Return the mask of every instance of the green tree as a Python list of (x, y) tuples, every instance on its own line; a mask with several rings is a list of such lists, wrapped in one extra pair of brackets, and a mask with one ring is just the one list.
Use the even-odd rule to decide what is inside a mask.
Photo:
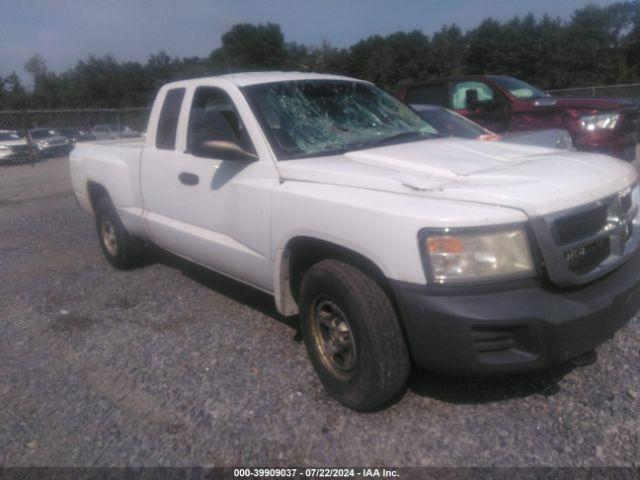
[(394, 33), (386, 36), (374, 35), (357, 42), (348, 48), (334, 48), (325, 40), (317, 47), (286, 41), (278, 24), (238, 24), (222, 35), (220, 47), (212, 51), (209, 57), (173, 57), (162, 51), (149, 56), (146, 62), (120, 62), (108, 55), (97, 57), (92, 55), (60, 74), (49, 71), (45, 58), (36, 54), (25, 63), (25, 70), (33, 79), (33, 90), (27, 91), (15, 73), (0, 80), (0, 104), (2, 108), (121, 107), (148, 105), (161, 85), (169, 81), (236, 71), (277, 69), (327, 72), (348, 75), (370, 80), (391, 90), (403, 83), (463, 73), (481, 73), (504, 74), (518, 77), (542, 88), (558, 88), (640, 81), (640, 0), (629, 0), (602, 7), (592, 5), (576, 10), (570, 20), (565, 21), (545, 15), (538, 19), (531, 14), (501, 22), (489, 17), (465, 33), (454, 25), (445, 25), (430, 37), (418, 30)]
[(3, 88), (5, 96), (3, 108), (14, 109), (21, 109), (27, 107), (28, 97), (27, 92), (19, 77), (14, 70), (10, 75), (4, 78), (3, 83)]
[(350, 52), (346, 49), (333, 48), (325, 38), (319, 47), (312, 47), (308, 49), (308, 56), (306, 60), (308, 65), (309, 70), (323, 73), (348, 74), (350, 70)]
[(537, 30), (537, 35), (539, 39), (537, 54), (532, 60), (531, 71), (530, 78), (525, 78), (530, 82), (544, 88), (563, 88), (571, 84), (571, 72), (567, 70), (566, 66), (567, 60), (567, 31), (561, 20), (557, 16), (555, 19), (545, 14), (539, 22)]
[(27, 61), (24, 66), (25, 70), (33, 77), (34, 81), (36, 81), (47, 74), (47, 66), (46, 61), (42, 55), (36, 54)]
[(287, 56), (283, 34), (279, 25), (271, 23), (255, 25), (243, 23), (234, 26), (222, 36), (222, 46), (211, 53), (210, 60), (214, 70), (233, 71), (252, 69), (257, 70), (263, 70), (284, 67)]
[(349, 49), (348, 73), (354, 76), (372, 81), (387, 88), (394, 88), (401, 80), (417, 80), (423, 78), (427, 73), (427, 61), (429, 54), (429, 38), (420, 31), (416, 30), (409, 32), (399, 32), (383, 37), (378, 35), (372, 36), (358, 42)]
[(624, 60), (625, 72), (625, 79), (628, 81), (636, 81), (640, 80), (640, 0), (612, 4), (608, 8), (613, 18), (613, 22), (618, 40), (617, 48), (619, 49)]
[(618, 40), (615, 28), (615, 16), (610, 9), (605, 9), (594, 5), (590, 5), (575, 12), (567, 28), (567, 44), (566, 48), (567, 60), (566, 67), (572, 74), (572, 83), (579, 85), (594, 85), (619, 82), (624, 73), (622, 52), (617, 48)]
[(430, 77), (439, 77), (464, 73), (464, 58), (466, 46), (465, 38), (460, 28), (453, 24), (444, 26), (432, 36), (428, 61), (428, 73)]

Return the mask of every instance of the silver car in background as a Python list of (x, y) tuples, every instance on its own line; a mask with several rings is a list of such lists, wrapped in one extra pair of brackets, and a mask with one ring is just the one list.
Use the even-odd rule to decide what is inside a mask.
[(521, 144), (540, 146), (551, 148), (572, 150), (574, 148), (572, 139), (568, 131), (561, 129), (551, 129), (508, 133), (503, 135), (497, 134), (453, 111), (439, 106), (420, 104), (412, 104), (411, 107), (424, 119), (437, 130), (440, 135), (492, 141), (502, 141)]
[(29, 144), (27, 139), (14, 130), (0, 130), (0, 165), (12, 165), (29, 161), (31, 157)]

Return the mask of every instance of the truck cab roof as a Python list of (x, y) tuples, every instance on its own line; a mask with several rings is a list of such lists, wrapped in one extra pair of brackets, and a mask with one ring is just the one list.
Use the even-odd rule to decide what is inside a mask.
[(286, 71), (262, 71), (258, 72), (251, 72), (233, 73), (215, 76), (203, 77), (173, 82), (165, 85), (166, 89), (177, 86), (200, 86), (208, 80), (225, 80), (239, 87), (267, 83), (293, 81), (310, 80), (339, 80), (365, 82), (361, 80), (345, 76), (326, 74), (308, 72)]

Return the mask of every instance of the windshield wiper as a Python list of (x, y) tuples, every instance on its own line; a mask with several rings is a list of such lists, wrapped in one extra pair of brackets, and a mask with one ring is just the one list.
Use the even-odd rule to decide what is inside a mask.
[(415, 137), (427, 136), (431, 137), (431, 134), (426, 132), (416, 131), (406, 131), (408, 132), (403, 132), (396, 134), (390, 136), (382, 139), (377, 140), (375, 143), (378, 144), (382, 144), (391, 143), (398, 140), (409, 139)]
[(432, 138), (437, 136), (437, 135), (419, 131), (408, 131), (392, 135), (384, 138), (368, 140), (363, 142), (355, 143), (347, 145), (343, 149), (347, 151), (352, 150), (358, 150), (391, 144), (407, 139), (410, 139), (414, 137), (419, 137)]
[(441, 137), (441, 135), (417, 131), (406, 131), (408, 132), (403, 132), (379, 139), (373, 139), (359, 142), (355, 142), (339, 147), (333, 148), (320, 152), (316, 152), (296, 158), (303, 158), (307, 156), (313, 156), (320, 155), (324, 156), (335, 155), (340, 155), (352, 151), (362, 150), (378, 146), (381, 146), (401, 140), (416, 137), (434, 138)]

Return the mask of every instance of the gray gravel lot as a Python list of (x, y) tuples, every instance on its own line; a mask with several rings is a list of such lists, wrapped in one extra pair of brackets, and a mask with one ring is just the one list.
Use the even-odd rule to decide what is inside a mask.
[(413, 371), (405, 396), (383, 411), (360, 414), (345, 409), (326, 397), (308, 362), (293, 321), (279, 317), (269, 296), (163, 254), (154, 264), (129, 272), (115, 271), (102, 259), (91, 218), (80, 211), (68, 189), (65, 160), (55, 160), (38, 170), (26, 166), (0, 172), (0, 465), (348, 465), (443, 466), (540, 465), (561, 466), (640, 465), (640, 321), (636, 319), (600, 349), (598, 363), (578, 369), (562, 368), (541, 375), (489, 380), (468, 380)]

